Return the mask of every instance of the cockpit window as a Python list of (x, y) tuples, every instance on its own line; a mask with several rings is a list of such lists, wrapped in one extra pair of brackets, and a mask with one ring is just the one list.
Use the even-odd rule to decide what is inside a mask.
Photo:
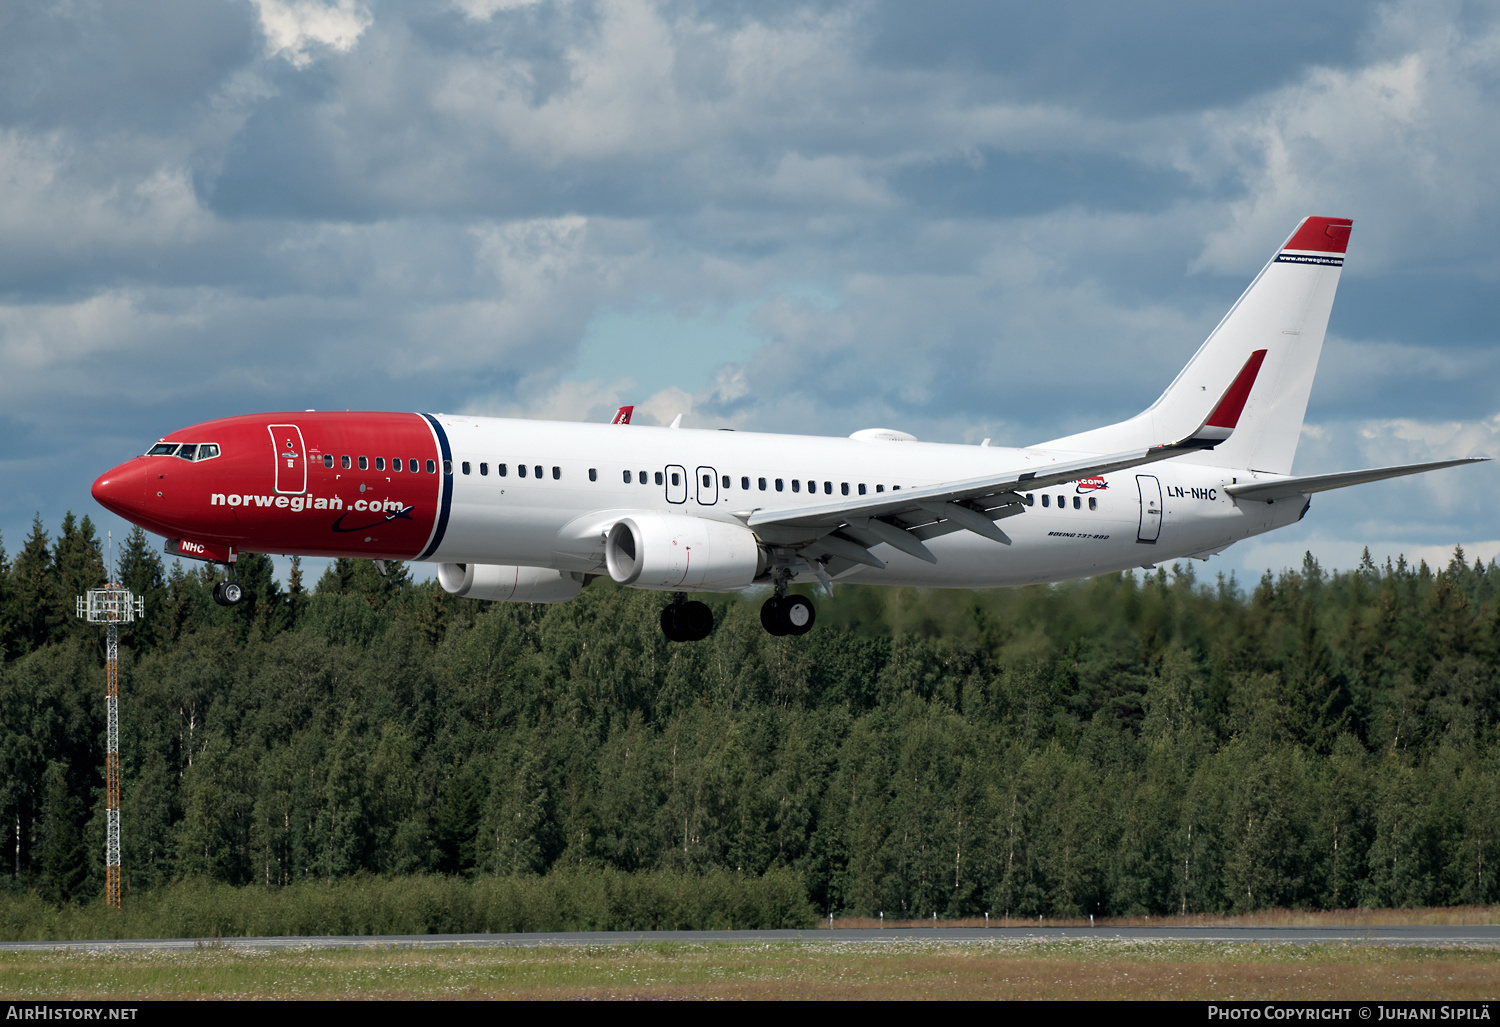
[(158, 443), (148, 451), (147, 456), (176, 456), (181, 459), (189, 461), (202, 461), (220, 456), (220, 447), (216, 444), (200, 444)]
[(200, 444), (198, 448), (197, 460), (201, 461), (214, 458), (220, 455), (220, 450), (218, 444)]
[(181, 446), (176, 455), (181, 459), (191, 461), (195, 459), (198, 446), (195, 444), (185, 444)]
[(158, 443), (148, 451), (148, 456), (169, 456), (174, 454), (178, 448), (178, 444)]

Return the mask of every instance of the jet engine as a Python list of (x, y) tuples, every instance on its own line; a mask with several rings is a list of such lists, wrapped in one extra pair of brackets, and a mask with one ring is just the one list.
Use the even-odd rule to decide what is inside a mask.
[(731, 591), (748, 586), (766, 570), (766, 557), (750, 529), (740, 526), (691, 516), (668, 514), (638, 514), (621, 519), (611, 527), (606, 537), (605, 554), (609, 575), (618, 583), (645, 589), (672, 591), (682, 590)]
[(443, 563), (438, 566), (438, 579), (445, 591), (456, 596), (477, 600), (554, 603), (566, 602), (576, 597), (583, 586), (583, 576), (545, 568), (501, 565)]

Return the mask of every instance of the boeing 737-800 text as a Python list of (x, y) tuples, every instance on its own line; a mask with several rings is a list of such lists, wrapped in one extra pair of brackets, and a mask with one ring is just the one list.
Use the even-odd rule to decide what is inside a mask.
[(607, 425), (416, 413), (292, 412), (231, 417), (177, 430), (96, 481), (92, 493), (102, 505), (167, 540), (168, 552), (225, 565), (228, 577), (215, 590), (220, 603), (240, 600), (233, 565), (243, 551), (436, 562), (443, 589), (475, 600), (567, 602), (595, 577), (673, 594), (661, 620), (669, 639), (703, 639), (713, 628), (708, 606), (687, 596), (771, 584), (761, 621), (774, 634), (802, 634), (813, 624), (813, 605), (787, 589), (794, 578), (966, 589), (1051, 582), (1221, 551), (1232, 543), (1300, 520), (1315, 492), (1470, 462), (1460, 459), (1298, 478), (1290, 474), (1352, 222), (1313, 216), (1302, 221), (1154, 405), (1125, 422), (1019, 449), (926, 443), (894, 430), (869, 429), (834, 438), (630, 425), (628, 408)]

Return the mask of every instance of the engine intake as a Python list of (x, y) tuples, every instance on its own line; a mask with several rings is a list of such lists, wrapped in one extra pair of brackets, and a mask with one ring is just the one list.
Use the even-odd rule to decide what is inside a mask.
[(438, 581), (448, 594), (475, 600), (518, 602), (562, 603), (575, 598), (583, 586), (583, 577), (545, 568), (499, 565), (443, 563), (438, 566)]
[(743, 526), (683, 515), (663, 514), (640, 514), (621, 519), (609, 529), (605, 546), (606, 566), (614, 582), (639, 588), (672, 591), (680, 590), (734, 591), (748, 586), (765, 571), (766, 558), (753, 533)]

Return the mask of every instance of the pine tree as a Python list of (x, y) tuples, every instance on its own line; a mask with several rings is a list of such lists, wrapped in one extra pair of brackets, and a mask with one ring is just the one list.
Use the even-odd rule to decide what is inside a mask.
[(167, 593), (163, 563), (144, 531), (137, 526), (132, 528), (121, 548), (114, 579), (144, 601), (147, 613), (144, 619), (134, 623), (128, 628), (125, 641), (131, 647), (143, 650), (155, 647), (163, 636), (162, 624), (163, 606)]
[(51, 641), (62, 624), (63, 611), (59, 598), (59, 590), (49, 536), (38, 514), (34, 519), (31, 533), (11, 569), (12, 591), (15, 613), (15, 643), (17, 654), (39, 649)]
[(67, 778), (61, 763), (53, 762), (48, 765), (44, 780), (43, 815), (41, 827), (40, 883), (45, 898), (59, 904), (79, 897), (88, 875), (88, 855), (83, 842), (81, 827), (84, 816), (83, 804), (69, 791)]

